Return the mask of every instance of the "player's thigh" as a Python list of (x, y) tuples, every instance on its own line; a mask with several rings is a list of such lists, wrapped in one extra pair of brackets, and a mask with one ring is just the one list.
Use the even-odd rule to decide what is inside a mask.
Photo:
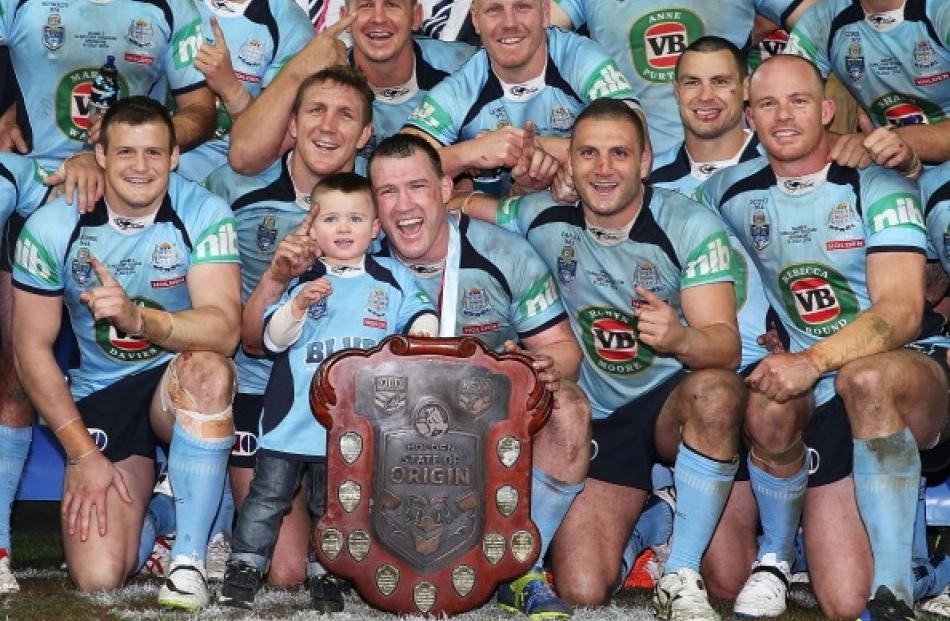
[(734, 599), (750, 574), (751, 567), (756, 555), (756, 537), (758, 526), (758, 511), (748, 479), (734, 484), (722, 515), (702, 561), (702, 572), (707, 588), (713, 596), (724, 599)]
[(154, 480), (154, 461), (140, 455), (132, 455), (116, 464), (132, 497), (132, 503), (124, 502), (113, 487), (108, 491), (106, 499), (107, 529), (105, 537), (99, 535), (99, 515), (94, 511), (90, 522), (89, 535), (86, 541), (81, 541), (78, 532), (71, 536), (67, 533), (66, 515), (63, 522), (64, 551), (70, 576), (80, 589), (90, 591), (118, 588), (130, 573), (136, 569), (140, 535), (146, 508), (150, 499)]
[(835, 482), (815, 487), (809, 487), (806, 493), (803, 515), (806, 554), (812, 587), (824, 613), (828, 616), (836, 618), (855, 618), (863, 610), (870, 592), (873, 569), (873, 561), (867, 535), (856, 504), (852, 478), (846, 477)]

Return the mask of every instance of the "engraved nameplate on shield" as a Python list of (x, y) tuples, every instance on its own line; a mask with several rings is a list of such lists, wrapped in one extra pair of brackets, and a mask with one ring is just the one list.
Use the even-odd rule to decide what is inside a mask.
[(482, 605), (500, 583), (528, 571), (538, 552), (538, 531), (530, 520), (531, 436), (545, 423), (552, 403), (524, 355), (491, 353), (476, 339), (429, 339), (397, 336), (389, 338), (372, 351), (348, 350), (328, 358), (314, 378), (310, 400), (318, 420), (328, 428), (328, 480), (326, 512), (316, 526), (313, 540), (318, 559), (332, 572), (350, 579), (367, 603), (397, 613), (453, 614)]

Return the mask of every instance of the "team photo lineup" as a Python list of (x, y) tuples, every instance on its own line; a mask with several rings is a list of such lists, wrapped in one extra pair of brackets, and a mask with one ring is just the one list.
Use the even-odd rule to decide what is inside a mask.
[[(867, 621), (950, 618), (950, 558), (927, 532), (927, 480), (950, 473), (950, 0), (251, 0), (0, 0), (0, 606), (29, 594), (10, 522), (35, 432), (49, 433), (64, 455), (60, 512), (66, 590), (109, 593), (144, 575), (157, 579), (157, 608), (197, 612), (207, 608), (259, 610), (262, 590), (302, 588), (317, 614), (343, 613), (357, 598), (399, 614), (450, 614), (486, 605), (536, 621), (562, 620), (609, 605), (626, 588), (648, 589), (651, 614), (664, 621), (717, 621), (724, 617), (788, 617), (791, 588), (805, 581), (823, 617)], [(499, 360), (520, 360), (532, 377), (548, 421), (522, 441), (489, 425), (477, 441), (469, 432), (503, 392), (491, 374), (459, 378), (451, 360), (442, 365), (449, 398), (417, 397), (421, 378), (355, 372), (357, 410), (378, 412), (380, 427), (331, 428), (317, 411), (316, 388), (353, 349), (439, 346), (436, 337), (473, 337)], [(343, 472), (376, 458), (362, 487)], [(501, 536), (489, 530), (510, 517), (524, 524)], [(333, 573), (368, 558), (364, 576)]]

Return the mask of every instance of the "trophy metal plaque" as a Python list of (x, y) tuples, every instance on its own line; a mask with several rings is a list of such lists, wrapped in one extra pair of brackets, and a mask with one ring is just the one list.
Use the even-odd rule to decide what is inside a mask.
[(311, 385), (311, 406), (319, 422), (328, 429), (327, 444), (328, 473), (326, 511), (315, 527), (313, 543), (318, 560), (331, 572), (351, 580), (365, 601), (383, 610), (403, 614), (453, 614), (474, 608), (489, 600), (499, 583), (519, 576), (531, 568), (539, 550), (539, 533), (530, 519), (531, 436), (544, 425), (552, 407), (552, 398), (539, 382), (526, 355), (494, 354), (475, 338), (433, 339), (392, 335), (372, 350), (348, 350), (337, 353), (322, 364)]

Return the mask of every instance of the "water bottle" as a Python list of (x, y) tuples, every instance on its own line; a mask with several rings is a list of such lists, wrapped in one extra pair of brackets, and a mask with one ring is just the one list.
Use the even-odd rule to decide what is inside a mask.
[(113, 55), (107, 55), (106, 62), (100, 68), (92, 84), (89, 98), (88, 119), (89, 127), (93, 126), (118, 99), (118, 72)]

